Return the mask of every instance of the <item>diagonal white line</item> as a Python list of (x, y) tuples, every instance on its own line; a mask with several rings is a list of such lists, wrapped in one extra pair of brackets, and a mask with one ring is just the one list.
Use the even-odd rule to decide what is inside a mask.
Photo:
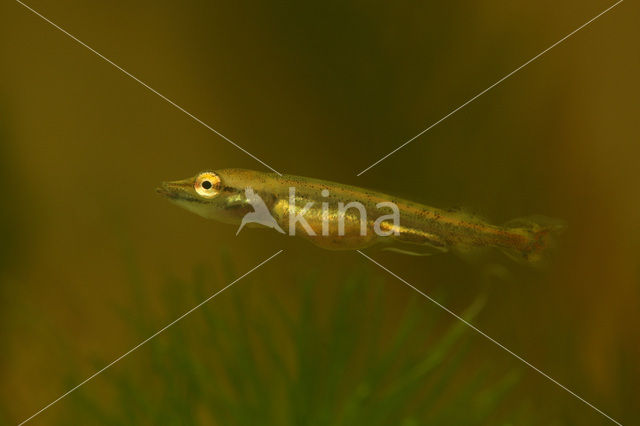
[(612, 422), (620, 426), (623, 425), (592, 404), (536, 367), (514, 352), (509, 349), (481, 330), (434, 299), (411, 284), (384, 266), (361, 251), (357, 250), (360, 254), (418, 293), (478, 333), (540, 374), (593, 409)]
[(615, 3), (585, 23), (550, 46), (523, 64), (468, 100), (464, 103), (447, 114), (443, 117), (426, 128), (419, 133), (402, 144), (357, 174), (359, 176), (366, 172), (407, 145), (415, 140), (469, 104), (525, 67), (546, 53), (572, 36), (599, 18), (624, 1), (625, 0), (620, 0)]
[(230, 287), (284, 251), (280, 250), (263, 261), (224, 287), (181, 315), (129, 350), (69, 390), (55, 399), (26, 419), (17, 425), (20, 426), (28, 422), (38, 415), (52, 406), (97, 376), (130, 354), (145, 344), (149, 341), (175, 324)]
[(279, 175), (283, 175), (282, 174), (236, 143), (188, 111), (147, 84), (91, 47), (32, 8), (19, 0), (15, 1), (24, 7), (57, 29), (84, 47), (140, 84), (144, 87), (158, 96), (188, 116), (217, 135), (257, 161), (267, 168)]

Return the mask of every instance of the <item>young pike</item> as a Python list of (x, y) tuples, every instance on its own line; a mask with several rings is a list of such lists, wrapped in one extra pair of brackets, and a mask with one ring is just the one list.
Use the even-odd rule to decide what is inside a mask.
[[(564, 228), (559, 221), (541, 217), (532, 217), (513, 220), (502, 226), (492, 225), (477, 217), (458, 211), (441, 210), (362, 188), (309, 178), (239, 169), (225, 169), (217, 171), (206, 171), (185, 180), (164, 183), (156, 190), (176, 204), (203, 217), (234, 225), (264, 226), (308, 239), (319, 247), (336, 250), (352, 250), (365, 248), (381, 243), (386, 249), (408, 254), (421, 255), (450, 251), (462, 252), (489, 247), (498, 248), (514, 259), (531, 264), (541, 262), (553, 244), (554, 237)], [(259, 215), (262, 219), (246, 220)]]

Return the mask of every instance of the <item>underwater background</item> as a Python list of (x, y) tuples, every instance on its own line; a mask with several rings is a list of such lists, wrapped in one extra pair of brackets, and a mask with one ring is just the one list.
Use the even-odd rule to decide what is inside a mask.
[[(245, 230), (235, 237), (235, 227), (206, 220), (169, 204), (153, 191), (159, 182), (192, 176), (201, 170), (234, 167), (267, 170), (251, 158), (48, 24), (15, 1), (0, 5), (0, 183), (0, 424), (16, 424), (278, 250), (283, 253), (31, 421), (35, 424), (255, 424), (328, 425), (515, 424), (590, 425), (611, 424), (606, 418), (478, 334), (357, 253), (325, 251), (269, 230)], [(359, 172), (611, 5), (605, 1), (540, 2), (339, 2), (57, 1), (30, 0), (26, 3), (280, 172), (353, 184), (438, 207), (462, 207), (498, 224), (532, 213), (561, 218), (569, 224), (550, 266), (539, 271), (517, 265), (497, 252), (474, 262), (451, 254), (414, 258), (370, 249), (368, 254), (624, 425), (640, 420), (640, 173), (638, 5), (626, 1), (361, 176)]]

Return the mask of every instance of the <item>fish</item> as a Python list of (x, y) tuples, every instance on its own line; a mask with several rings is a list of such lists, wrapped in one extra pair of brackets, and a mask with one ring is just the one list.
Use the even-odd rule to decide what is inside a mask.
[(513, 220), (501, 225), (494, 225), (477, 216), (458, 209), (442, 209), (428, 206), (364, 188), (312, 178), (233, 168), (204, 171), (190, 178), (162, 183), (156, 191), (179, 206), (200, 216), (223, 223), (239, 226), (238, 233), (244, 228), (271, 228), (281, 233), (303, 238), (321, 248), (331, 250), (361, 250), (377, 245), (383, 249), (403, 254), (422, 256), (448, 252), (463, 254), (486, 248), (498, 249), (517, 262), (536, 266), (546, 262), (560, 235), (567, 226), (563, 220), (534, 215)]

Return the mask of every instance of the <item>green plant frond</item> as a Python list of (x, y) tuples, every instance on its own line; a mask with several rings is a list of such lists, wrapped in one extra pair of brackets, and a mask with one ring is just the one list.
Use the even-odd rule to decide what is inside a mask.
[[(251, 287), (250, 279), (243, 283), (245, 291), (234, 291), (208, 304), (149, 343), (112, 370), (105, 372), (101, 387), (83, 388), (69, 398), (74, 402), (61, 418), (64, 424), (88, 422), (100, 425), (140, 424), (283, 425), (399, 425), (486, 424), (490, 421), (518, 418), (518, 407), (505, 407), (503, 402), (517, 383), (518, 376), (514, 371), (479, 370), (468, 365), (470, 332), (467, 326), (417, 297), (410, 298), (398, 313), (384, 303), (387, 290), (382, 282), (376, 282), (359, 270), (340, 283), (320, 283), (316, 276), (307, 276), (294, 286), (293, 306), (287, 306), (264, 285)], [(139, 333), (161, 326), (222, 287), (211, 283), (206, 269), (195, 271), (192, 283), (169, 279), (165, 286), (161, 319), (148, 305), (123, 308), (121, 312), (133, 331)], [(471, 322), (481, 311), (484, 301), (479, 298), (465, 310), (463, 317)], [(336, 289), (329, 301), (318, 297), (318, 290), (327, 291)], [(226, 257), (223, 268), (229, 273), (232, 269), (230, 259)], [(438, 321), (448, 324), (446, 328), (436, 327)], [(146, 299), (141, 293), (134, 301)]]

